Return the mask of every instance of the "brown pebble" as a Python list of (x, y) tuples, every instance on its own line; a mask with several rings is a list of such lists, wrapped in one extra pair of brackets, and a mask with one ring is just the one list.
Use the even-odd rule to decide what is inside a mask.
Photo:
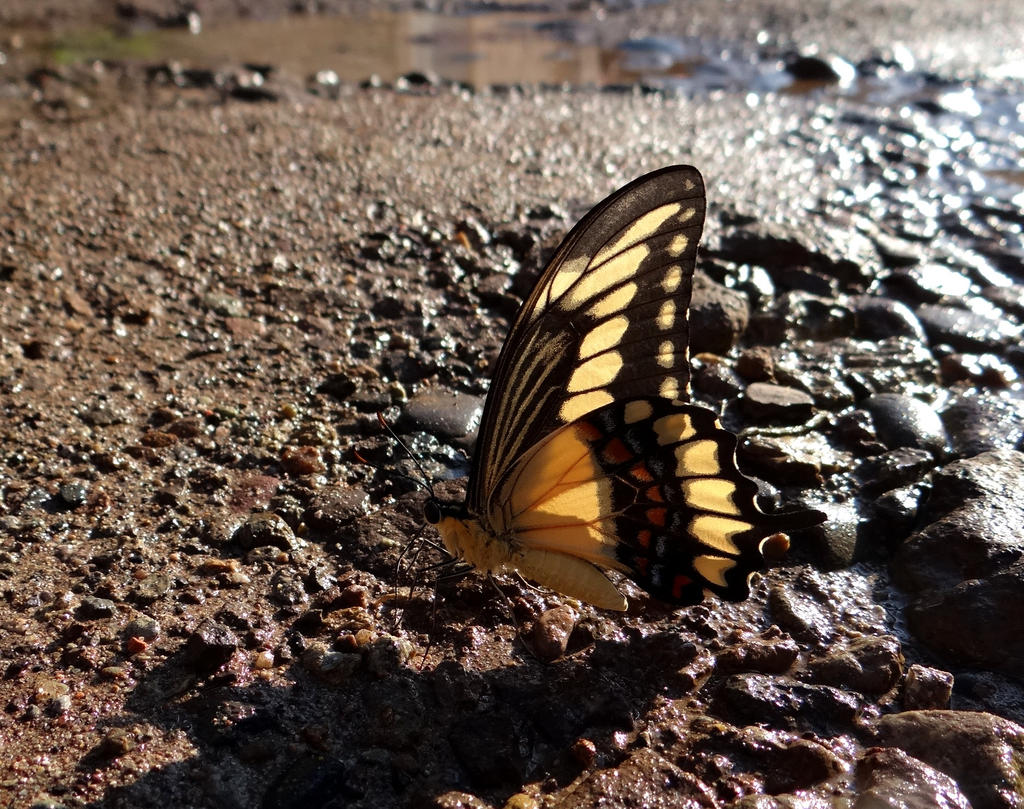
[(291, 475), (308, 475), (320, 473), (326, 471), (326, 466), (321, 457), (319, 448), (312, 446), (302, 446), (298, 447), (286, 447), (281, 454), (281, 464), (283, 469)]
[(903, 705), (906, 710), (943, 709), (949, 707), (955, 677), (949, 672), (913, 663), (908, 669), (903, 686)]
[(546, 662), (552, 661), (562, 656), (567, 649), (569, 638), (575, 625), (577, 616), (573, 610), (567, 606), (563, 605), (548, 610), (540, 615), (533, 627), (533, 643), (534, 651), (538, 658)]
[(597, 748), (592, 740), (584, 738), (580, 738), (570, 747), (570, 752), (574, 760), (583, 767), (589, 767), (593, 765), (597, 756)]

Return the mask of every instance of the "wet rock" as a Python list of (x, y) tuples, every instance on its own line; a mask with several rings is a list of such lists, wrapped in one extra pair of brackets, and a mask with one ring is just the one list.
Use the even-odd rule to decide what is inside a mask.
[[(791, 733), (754, 726), (747, 726), (728, 734), (731, 750), (729, 767), (735, 772), (764, 773), (763, 791), (775, 794), (811, 789), (836, 777), (846, 769), (845, 762), (823, 744), (798, 737)], [(793, 809), (806, 805), (801, 801), (790, 802), (784, 801), (778, 804), (765, 804)], [(728, 806), (761, 807), (763, 803), (740, 801)]]
[(264, 546), (271, 546), (286, 550), (293, 550), (301, 543), (285, 520), (270, 511), (252, 515), (234, 531), (233, 540), (246, 549)]
[(703, 352), (724, 355), (728, 353), (746, 329), (749, 317), (749, 306), (745, 296), (713, 281), (702, 274), (696, 274), (694, 278), (692, 298), (690, 309), (690, 352), (695, 355)]
[(892, 635), (877, 637), (866, 636), (846, 642), (842, 647), (829, 649), (826, 656), (811, 661), (807, 667), (814, 682), (851, 689), (863, 694), (881, 694), (893, 687), (902, 673), (903, 657), (899, 640)]
[(1022, 333), (1021, 328), (993, 315), (981, 313), (955, 307), (923, 303), (915, 312), (932, 344), (948, 344), (958, 351), (999, 353), (1006, 347), (1021, 341)]
[(1024, 454), (1006, 450), (986, 453), (947, 465), (934, 474), (932, 491), (921, 517), (926, 526), (909, 538), (900, 549), (894, 561), (894, 570), (910, 589), (928, 595), (946, 593), (965, 579), (979, 579), (1005, 570), (1010, 563), (1019, 559), (1024, 551), (1020, 527), (1024, 522)]
[(85, 502), (88, 495), (89, 489), (87, 484), (81, 481), (71, 481), (62, 484), (59, 488), (58, 493), (59, 497), (68, 508), (74, 508)]
[(722, 236), (716, 254), (717, 258), (743, 264), (753, 264), (772, 270), (797, 266), (814, 269), (845, 284), (854, 284), (871, 275), (877, 265), (867, 257), (875, 255), (874, 246), (860, 234), (843, 232), (841, 243), (827, 245), (831, 255), (810, 248), (804, 235), (791, 231), (779, 236), (781, 229), (762, 224), (748, 226)]
[(856, 70), (852, 64), (838, 56), (796, 55), (786, 60), (786, 69), (797, 81), (805, 81), (831, 83), (848, 83), (854, 80), (856, 76)]
[(280, 479), (276, 477), (251, 473), (244, 473), (234, 481), (229, 496), (229, 502), (237, 511), (248, 511), (259, 508), (265, 508), (267, 504), (276, 493), (281, 483)]
[(362, 381), (359, 377), (344, 373), (329, 374), (317, 388), (317, 392), (326, 394), (341, 402), (345, 401), (362, 387)]
[(164, 573), (152, 573), (136, 585), (131, 594), (132, 600), (139, 604), (151, 604), (168, 593), (172, 584), (170, 576)]
[(939, 806), (945, 809), (974, 809), (952, 778), (897, 748), (870, 749), (857, 763), (855, 772), (857, 796), (850, 809), (934, 809)]
[(880, 744), (898, 748), (952, 778), (969, 801), (973, 809), (1018, 809), (1020, 802), (1019, 786), (1024, 768), (1024, 728), (1006, 719), (986, 713), (932, 710), (928, 711), (910, 711), (881, 717), (876, 726)]
[(813, 413), (814, 400), (810, 395), (797, 389), (763, 382), (756, 382), (749, 385), (743, 395), (743, 410), (753, 420), (761, 423), (768, 422), (798, 424), (807, 421)]
[(863, 461), (857, 469), (857, 475), (862, 483), (863, 491), (869, 493), (889, 491), (918, 481), (934, 467), (934, 458), (931, 452), (921, 449), (901, 447)]
[(773, 381), (775, 374), (775, 368), (774, 355), (771, 350), (765, 347), (753, 347), (744, 350), (736, 360), (736, 371), (741, 377), (749, 382), (762, 382)]
[(789, 678), (759, 674), (741, 674), (728, 677), (712, 703), (714, 711), (737, 724), (764, 724), (775, 728), (800, 729), (811, 727), (822, 732), (831, 725), (846, 726), (855, 719), (861, 704), (852, 693), (829, 686), (802, 683)]
[(980, 392), (972, 395), (964, 395), (954, 400), (942, 413), (942, 419), (948, 432), (954, 451), (961, 456), (973, 456), (990, 450), (1003, 449), (1024, 449), (1024, 399), (1010, 395), (998, 395)]
[(661, 809), (683, 806), (694, 809), (716, 809), (719, 805), (713, 789), (695, 776), (676, 766), (651, 749), (642, 749), (633, 753), (616, 768), (596, 771), (585, 778), (571, 793), (560, 800), (559, 805), (568, 809), (595, 809), (602, 806), (639, 806)]
[(564, 655), (568, 645), (571, 634), (575, 626), (577, 616), (570, 607), (562, 605), (557, 607), (547, 610), (540, 615), (534, 625), (532, 635), (533, 649), (538, 658), (545, 662), (550, 662)]
[(821, 405), (836, 409), (849, 404), (857, 403), (873, 393), (914, 389), (930, 389), (934, 387), (937, 373), (937, 361), (929, 349), (917, 341), (902, 336), (868, 344), (861, 340), (839, 338), (825, 342), (809, 342), (799, 344), (799, 355), (805, 368), (816, 368), (814, 372), (804, 371), (797, 377)]
[(872, 234), (872, 240), (885, 266), (892, 269), (913, 266), (920, 263), (924, 254), (920, 246), (910, 241), (880, 231)]
[(348, 527), (367, 514), (370, 506), (369, 496), (365, 490), (357, 486), (349, 486), (333, 489), (317, 497), (306, 512), (305, 519), (311, 530), (328, 535), (334, 534)]
[(114, 601), (107, 599), (89, 596), (83, 598), (81, 603), (76, 612), (76, 617), (86, 620), (94, 620), (112, 618), (117, 612), (117, 607)]
[(388, 635), (376, 639), (366, 647), (365, 658), (367, 670), (376, 676), (382, 678), (391, 675), (405, 665), (411, 657), (414, 651), (414, 645), (405, 639)]
[[(1008, 351), (1007, 356), (1012, 362), (1006, 362), (994, 354), (974, 354), (956, 353), (943, 356), (940, 363), (941, 379), (946, 386), (952, 386), (956, 383), (967, 382), (984, 389), (1001, 390), (1010, 388), (1019, 378), (1019, 374), (1012, 364), (1013, 360)], [(1019, 345), (1011, 348), (1020, 349)]]
[(798, 639), (806, 641), (821, 643), (828, 641), (833, 635), (832, 615), (809, 594), (793, 588), (777, 586), (772, 588), (769, 595), (769, 603), (774, 621), (784, 630)]
[(988, 286), (982, 290), (982, 296), (1005, 312), (1024, 319), (1024, 284), (1015, 284), (1007, 286)]
[(452, 791), (444, 793), (433, 798), (429, 806), (433, 809), (494, 809), (493, 805), (476, 796), (465, 792)]
[(463, 393), (435, 388), (428, 388), (413, 396), (406, 405), (398, 422), (398, 428), (404, 430), (426, 432), (440, 439), (454, 440), (467, 437), (476, 432), (482, 413), (482, 400), (478, 397)]
[[(820, 437), (808, 436), (789, 436), (773, 437), (752, 435), (739, 445), (737, 453), (740, 459), (740, 467), (749, 474), (753, 474), (767, 482), (781, 487), (795, 484), (818, 485), (821, 481), (822, 459), (830, 459), (827, 446)], [(769, 499), (771, 492), (765, 492)]]
[(124, 631), (126, 636), (131, 637), (139, 638), (145, 641), (151, 641), (156, 639), (161, 633), (161, 626), (158, 621), (148, 616), (142, 615), (135, 618), (127, 624)]
[(1024, 672), (1024, 621), (1019, 620), (1021, 606), (1024, 602), (1024, 560), (982, 579), (969, 579), (942, 593), (924, 595), (907, 609), (909, 627), (915, 635), (934, 649), (952, 655), (955, 659), (988, 666), (1016, 674)]
[(904, 304), (890, 299), (864, 295), (854, 297), (851, 302), (855, 320), (855, 336), (866, 339), (879, 340), (895, 337), (907, 338), (922, 344), (926, 342), (926, 336), (923, 328), (911, 309)]
[(873, 536), (875, 546), (880, 542), (889, 548), (906, 539), (915, 527), (920, 503), (923, 497), (922, 486), (913, 485), (889, 490), (871, 503), (869, 516), (864, 525), (864, 530)]
[(320, 450), (314, 446), (302, 446), (298, 447), (285, 447), (281, 454), (281, 465), (284, 471), (292, 475), (310, 475), (324, 472), (327, 468), (321, 456)]
[(185, 650), (187, 658), (198, 671), (212, 671), (227, 663), (240, 645), (239, 639), (229, 628), (210, 619), (204, 619), (187, 640)]
[(886, 281), (887, 286), (893, 287), (908, 295), (911, 300), (917, 303), (936, 303), (945, 298), (957, 300), (962, 299), (971, 292), (971, 281), (964, 273), (941, 264), (929, 263), (894, 271)]
[(948, 672), (918, 664), (912, 664), (909, 668), (904, 682), (902, 702), (905, 710), (944, 709), (949, 707), (954, 681), (953, 675)]
[(799, 648), (793, 639), (777, 631), (763, 637), (747, 639), (724, 650), (716, 658), (716, 670), (721, 673), (753, 672), (770, 673), (782, 673), (790, 669), (799, 654)]
[(694, 391), (705, 394), (713, 398), (722, 400), (734, 398), (743, 390), (743, 382), (736, 373), (729, 366), (722, 362), (708, 362), (700, 366), (693, 363), (691, 384)]
[(792, 291), (784, 294), (776, 300), (770, 310), (757, 313), (751, 320), (749, 334), (760, 343), (777, 344), (788, 338), (797, 338), (818, 341), (827, 341), (837, 338), (847, 337), (853, 332), (854, 316), (851, 310), (837, 303), (832, 296), (818, 296), (803, 292)]
[(361, 653), (344, 652), (331, 650), (322, 644), (312, 644), (302, 653), (302, 665), (313, 674), (328, 683), (339, 685), (349, 681), (362, 664), (363, 658)]
[(935, 410), (925, 403), (913, 397), (890, 393), (879, 393), (867, 399), (860, 405), (871, 414), (878, 437), (888, 448), (907, 447), (926, 450), (940, 456), (946, 452), (947, 440), (944, 425)]
[(304, 578), (300, 572), (292, 568), (283, 568), (276, 571), (270, 581), (270, 597), (275, 603), (285, 606), (292, 606), (304, 603), (309, 599)]

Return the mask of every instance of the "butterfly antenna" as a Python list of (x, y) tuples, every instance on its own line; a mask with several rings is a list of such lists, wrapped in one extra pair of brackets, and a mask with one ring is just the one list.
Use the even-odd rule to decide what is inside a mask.
[(389, 435), (405, 452), (413, 462), (423, 479), (418, 480), (409, 475), (400, 475), (415, 482), (422, 487), (427, 490), (432, 498), (435, 496), (430, 480), (419, 458), (397, 434), (384, 417), (382, 413), (378, 412), (377, 417), (381, 426)]

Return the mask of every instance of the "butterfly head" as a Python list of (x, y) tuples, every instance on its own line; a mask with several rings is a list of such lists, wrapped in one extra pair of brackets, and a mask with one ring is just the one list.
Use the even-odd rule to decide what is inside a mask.
[(438, 526), (446, 519), (460, 519), (465, 521), (469, 516), (463, 502), (447, 501), (432, 493), (425, 502), (423, 508), (424, 519), (431, 525)]

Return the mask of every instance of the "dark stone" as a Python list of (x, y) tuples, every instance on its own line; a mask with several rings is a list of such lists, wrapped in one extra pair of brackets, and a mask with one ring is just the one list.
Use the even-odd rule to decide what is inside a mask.
[(296, 546), (298, 540), (291, 528), (280, 516), (270, 512), (265, 512), (252, 515), (240, 526), (234, 531), (233, 540), (246, 549), (263, 546), (272, 546), (287, 550), (293, 550)]
[(813, 414), (814, 400), (810, 395), (797, 389), (763, 382), (755, 382), (748, 386), (743, 397), (743, 410), (752, 419), (759, 422), (778, 422), (792, 424), (805, 423)]
[(908, 669), (903, 686), (902, 704), (905, 710), (944, 709), (949, 708), (954, 681), (953, 675), (949, 672), (914, 663)]
[(918, 303), (936, 303), (946, 298), (953, 300), (963, 300), (971, 291), (971, 281), (964, 273), (942, 264), (929, 263), (894, 271), (886, 280), (886, 284), (908, 294), (909, 298)]
[(538, 658), (545, 662), (550, 662), (564, 655), (577, 617), (574, 611), (567, 606), (562, 605), (545, 611), (538, 618), (533, 628), (532, 637), (533, 649)]
[(826, 656), (812, 660), (808, 667), (812, 678), (815, 682), (853, 690), (865, 694), (881, 694), (893, 687), (902, 673), (903, 657), (899, 641), (895, 636), (888, 635), (877, 637), (867, 636), (851, 640), (843, 647), (829, 649)]
[(974, 809), (952, 778), (897, 748), (875, 748), (867, 751), (857, 764), (855, 771), (855, 792), (857, 796), (857, 806), (882, 808), (887, 807), (941, 807), (945, 809)]
[(708, 352), (720, 355), (727, 354), (737, 342), (745, 330), (749, 319), (749, 309), (746, 296), (715, 282), (703, 274), (695, 274), (693, 281), (693, 289), (690, 310), (690, 350), (692, 355)]
[(1024, 448), (1024, 399), (1007, 395), (997, 395), (981, 392), (962, 396), (951, 403), (942, 414), (942, 419), (948, 432), (954, 451), (961, 456), (973, 456), (991, 450)]
[(1021, 327), (995, 316), (950, 306), (923, 304), (915, 311), (932, 344), (948, 344), (955, 350), (969, 352), (992, 352), (997, 354), (1011, 344), (1019, 343), (1023, 337)]
[(813, 727), (822, 731), (832, 725), (846, 725), (854, 720), (860, 708), (859, 700), (851, 693), (828, 686), (802, 683), (783, 676), (756, 674), (742, 674), (728, 677), (713, 703), (714, 712), (740, 724), (764, 724), (771, 727), (791, 729)]
[(935, 410), (925, 403), (913, 397), (890, 393), (881, 393), (868, 397), (861, 406), (871, 413), (878, 437), (888, 448), (907, 447), (926, 450), (940, 456), (947, 451), (947, 438), (943, 424)]
[(442, 440), (464, 438), (475, 433), (479, 426), (483, 404), (481, 398), (468, 394), (436, 388), (427, 388), (411, 398), (404, 409), (396, 426), (401, 430), (426, 432)]
[(116, 604), (112, 601), (107, 599), (90, 596), (83, 598), (81, 603), (76, 612), (76, 616), (84, 620), (88, 620), (105, 619), (113, 617), (117, 612)]
[(185, 650), (187, 658), (198, 671), (212, 671), (227, 663), (240, 645), (239, 639), (229, 628), (210, 619), (204, 619), (187, 640)]
[(890, 299), (864, 295), (853, 298), (851, 302), (855, 318), (855, 335), (860, 338), (872, 340), (881, 340), (894, 337), (905, 337), (923, 344), (926, 340), (926, 335), (920, 323), (911, 309), (904, 304)]
[(907, 609), (908, 626), (916, 636), (933, 648), (952, 656), (955, 660), (998, 669), (1019, 677), (1024, 671), (1024, 562), (1019, 562), (1006, 569), (980, 579), (967, 579), (949, 590), (936, 593), (926, 593)]
[(986, 713), (961, 711), (934, 710), (930, 711), (911, 711), (884, 716), (878, 721), (877, 732), (881, 744), (898, 748), (952, 778), (970, 802), (971, 809), (1017, 809), (1020, 805), (1018, 787), (1024, 767), (1024, 728), (1006, 719)]
[(352, 525), (369, 512), (369, 496), (365, 490), (355, 485), (331, 490), (316, 498), (310, 506), (305, 515), (305, 519), (310, 528), (318, 533), (333, 534)]
[(917, 482), (925, 475), (931, 471), (935, 464), (933, 455), (927, 450), (901, 447), (877, 456), (864, 460), (856, 470), (866, 492), (882, 492), (901, 487)]
[(630, 754), (628, 758), (615, 768), (599, 770), (587, 776), (560, 805), (566, 809), (583, 809), (602, 806), (627, 807), (644, 807), (648, 809), (667, 809), (671, 807), (686, 807), (690, 809), (714, 809), (720, 805), (712, 788), (702, 782), (694, 775), (677, 766), (651, 749), (641, 749)]
[(921, 521), (926, 525), (902, 544), (892, 562), (893, 572), (906, 587), (919, 595), (908, 611), (911, 629), (932, 647), (964, 659), (1018, 672), (1024, 671), (1024, 538), (1019, 527), (1024, 524), (1024, 454), (1003, 450), (955, 462), (934, 473), (932, 495), (922, 511)]

